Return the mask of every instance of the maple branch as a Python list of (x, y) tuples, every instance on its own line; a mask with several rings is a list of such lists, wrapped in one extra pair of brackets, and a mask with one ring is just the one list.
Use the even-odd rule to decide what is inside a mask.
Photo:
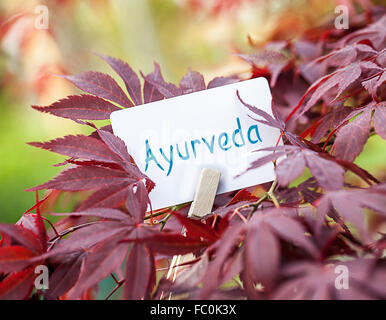
[[(183, 207), (187, 205), (187, 203), (185, 203), (171, 207), (167, 207), (169, 208), (162, 209), (158, 212), (151, 214), (146, 215), (144, 218), (144, 220), (146, 220), (169, 213), (172, 211), (176, 211)], [(169, 219), (167, 215), (165, 218), (157, 223), (163, 223), (163, 222), (165, 219), (165, 224), (168, 219)]]
[(280, 205), (277, 199), (274, 194), (274, 191), (278, 183), (275, 179), (271, 186), (268, 192), (267, 193), (268, 197), (271, 199), (277, 209), (278, 207), (279, 209)]
[[(274, 202), (275, 206), (276, 206), (277, 203), (277, 206), (280, 207), (277, 199), (273, 194), (273, 193), (277, 186), (277, 180), (274, 180), (268, 192), (267, 192), (254, 203), (246, 205), (245, 206), (252, 206), (253, 208), (249, 214), (248, 215), (247, 220), (248, 220), (252, 217), (253, 213), (257, 210), (259, 205), (264, 201), (268, 199), (270, 199)], [(244, 207), (244, 206), (240, 207), (240, 208)], [(275, 205), (275, 200), (276, 202), (276, 204)]]
[(153, 213), (152, 215), (150, 214), (145, 216), (144, 219), (145, 220), (151, 219), (153, 216), (153, 218), (159, 216), (166, 214), (169, 210), (170, 209), (164, 209), (166, 210), (157, 213)]
[(160, 230), (161, 232), (164, 228), (166, 224), (166, 223), (171, 216), (171, 213), (168, 213), (166, 217), (160, 221), (158, 222), (163, 225), (161, 226)]
[(247, 206), (251, 206), (253, 207), (249, 214), (248, 215), (247, 220), (250, 220), (253, 214), (258, 208), (258, 207), (261, 203), (267, 199), (268, 199), (268, 195), (266, 192), (262, 197), (258, 198), (260, 199), (258, 200), (254, 203)]

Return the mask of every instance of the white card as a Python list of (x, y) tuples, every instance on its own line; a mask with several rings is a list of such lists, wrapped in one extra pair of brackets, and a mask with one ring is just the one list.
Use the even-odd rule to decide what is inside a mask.
[(253, 79), (163, 100), (113, 112), (110, 117), (114, 133), (123, 140), (139, 168), (143, 172), (157, 184), (150, 195), (153, 210), (192, 201), (201, 170), (205, 168), (210, 168), (221, 172), (218, 194), (240, 189), (274, 180), (275, 175), (272, 163), (249, 171), (237, 178), (235, 176), (245, 171), (253, 161), (268, 153), (250, 151), (276, 145), (280, 135), (280, 130), (262, 124), (252, 119), (248, 115), (258, 118), (258, 116), (247, 109), (239, 100), (236, 94), (237, 90), (244, 101), (272, 115), (271, 106), (271, 94), (266, 78)]

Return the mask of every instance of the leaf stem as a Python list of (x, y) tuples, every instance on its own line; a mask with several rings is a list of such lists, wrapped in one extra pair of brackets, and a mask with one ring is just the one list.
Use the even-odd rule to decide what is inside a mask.
[(251, 206), (253, 207), (249, 214), (248, 213), (247, 220), (250, 220), (253, 214), (258, 208), (258, 207), (261, 203), (267, 199), (268, 199), (268, 194), (266, 193), (261, 197), (254, 203), (249, 206)]
[(92, 221), (94, 222), (89, 222), (69, 228), (65, 230), (58, 235), (49, 240), (49, 242), (52, 242), (48, 250), (52, 249), (52, 248), (56, 243), (57, 241), (66, 235), (79, 229), (84, 227), (100, 222), (98, 221)]
[(120, 281), (117, 279), (113, 273), (111, 273), (111, 277), (112, 277), (116, 284), (119, 284)]
[(275, 190), (278, 183), (275, 179), (271, 186), (268, 192), (267, 193), (268, 197), (271, 199), (274, 204), (276, 208), (279, 208), (280, 206), (279, 202), (275, 196), (274, 194), (274, 190)]
[(107, 300), (122, 286), (124, 282), (124, 280), (120, 280), (122, 281), (119, 281), (113, 290), (106, 296), (105, 300)]
[(253, 213), (257, 210), (259, 205), (264, 201), (268, 199), (272, 200), (275, 206), (276, 207), (280, 207), (279, 203), (277, 199), (274, 195), (274, 193), (273, 193), (277, 186), (277, 180), (274, 180), (268, 192), (267, 192), (254, 203), (247, 206), (252, 206), (253, 208), (249, 214), (248, 215), (247, 220), (248, 220), (252, 217)]
[(55, 234), (55, 236), (60, 236), (60, 235), (56, 229), (54, 225), (50, 220), (43, 216), (40, 217), (49, 224), (53, 230), (53, 231)]

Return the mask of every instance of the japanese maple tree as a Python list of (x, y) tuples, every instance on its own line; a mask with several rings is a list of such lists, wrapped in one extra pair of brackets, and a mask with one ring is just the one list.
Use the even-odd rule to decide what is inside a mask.
[[(71, 95), (48, 106), (32, 106), (36, 110), (72, 120), (93, 129), (91, 135), (70, 135), (47, 142), (31, 142), (30, 145), (63, 155), (66, 160), (56, 165), (65, 167), (58, 176), (26, 191), (47, 190), (44, 198), (27, 210), (15, 225), (0, 224), (0, 299), (93, 299), (100, 281), (111, 276), (117, 284), (105, 298), (110, 298), (122, 286), (124, 299), (307, 299), (386, 299), (386, 239), (381, 227), (386, 217), (386, 184), (382, 182), (383, 176), (376, 177), (354, 163), (370, 136), (377, 135), (386, 140), (385, 68), (386, 64), (386, 15), (384, 7), (367, 6), (364, 14), (357, 15), (349, 30), (338, 30), (329, 25), (307, 32), (300, 39), (288, 40), (273, 39), (250, 54), (237, 54), (251, 66), (250, 78), (264, 76), (269, 80), (273, 97), (272, 116), (245, 102), (240, 94), (235, 92), (245, 108), (253, 112), (255, 121), (280, 129), (284, 144), (260, 150), (270, 153), (251, 164), (249, 171), (273, 161), (275, 165), (276, 180), (270, 183), (217, 196), (212, 213), (200, 220), (187, 217), (188, 206), (183, 205), (152, 212), (149, 196), (154, 186), (153, 181), (139, 170), (122, 140), (115, 136), (110, 125), (98, 127), (96, 120), (107, 120), (113, 111), (243, 80), (238, 76), (216, 78), (206, 84), (201, 73), (189, 70), (177, 85), (165, 81), (157, 63), (152, 73), (138, 76), (128, 64), (119, 59), (99, 54), (123, 80), (125, 90), (109, 75), (97, 71), (64, 77), (86, 94)], [(74, 211), (65, 213), (43, 210), (44, 205), (59, 194), (67, 191), (84, 196), (77, 199)], [(37, 265), (46, 265), (49, 271), (49, 288), (45, 290), (34, 288)], [(337, 265), (349, 269), (349, 289), (341, 290), (335, 286)], [(358, 177), (359, 185), (354, 185), (345, 178), (348, 171)], [(62, 216), (57, 223), (50, 222), (51, 216)], [(371, 229), (366, 221), (367, 216), (373, 217)], [(169, 276), (178, 269), (177, 277)]]

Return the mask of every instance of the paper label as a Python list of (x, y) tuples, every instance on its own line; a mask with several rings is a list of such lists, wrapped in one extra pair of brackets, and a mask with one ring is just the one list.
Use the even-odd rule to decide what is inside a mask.
[(276, 145), (281, 133), (278, 129), (261, 124), (250, 117), (259, 118), (242, 104), (236, 94), (237, 90), (244, 101), (272, 115), (271, 106), (271, 94), (266, 78), (253, 79), (146, 104), (113, 112), (110, 116), (114, 134), (124, 141), (140, 170), (157, 184), (149, 196), (154, 210), (191, 201), (193, 200), (196, 187), (202, 168), (210, 168), (221, 172), (218, 194), (240, 189), (274, 180), (275, 175), (272, 163), (249, 171), (237, 178), (235, 176), (245, 171), (253, 161), (267, 154), (266, 152), (250, 152), (254, 150)]

